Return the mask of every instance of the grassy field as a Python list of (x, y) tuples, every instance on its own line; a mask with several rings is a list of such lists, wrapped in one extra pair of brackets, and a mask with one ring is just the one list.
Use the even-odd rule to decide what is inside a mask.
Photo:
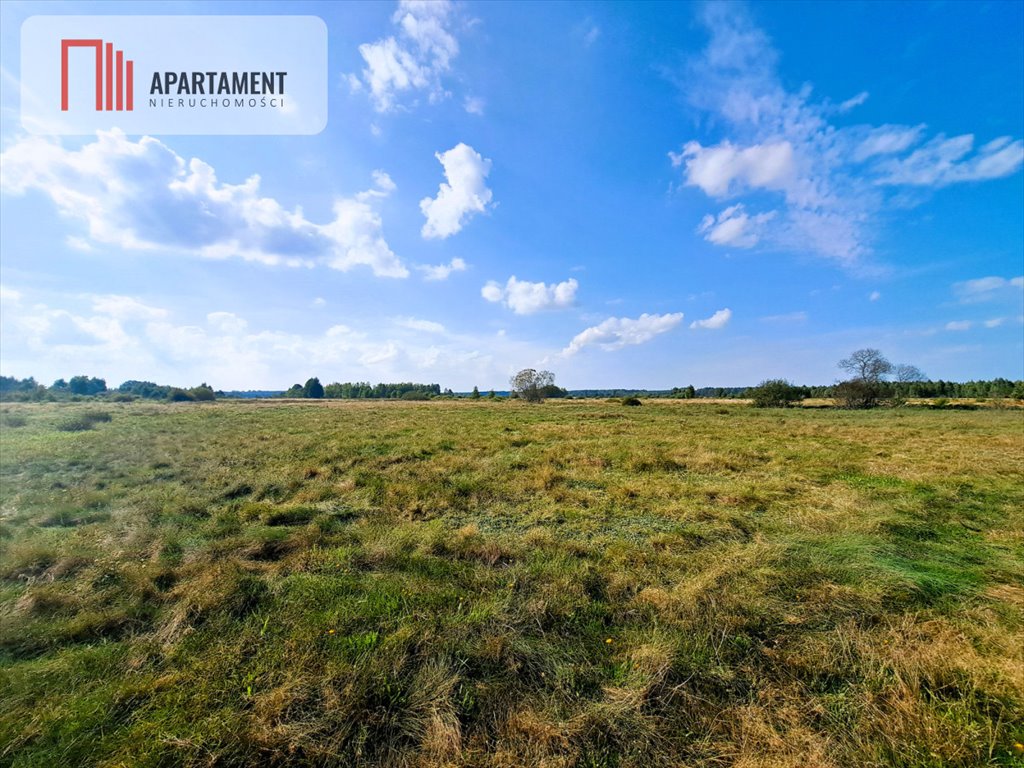
[(1024, 411), (756, 410), (739, 404), (651, 401), (636, 409), (606, 402), (264, 403), (4, 405), (0, 425), (0, 764), (16, 766), (697, 766), (933, 766), (1024, 765), (1014, 744), (1024, 741)]

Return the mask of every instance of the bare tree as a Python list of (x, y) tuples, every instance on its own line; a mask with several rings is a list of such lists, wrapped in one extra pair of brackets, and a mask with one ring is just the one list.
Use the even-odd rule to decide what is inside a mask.
[(926, 381), (927, 377), (920, 369), (913, 365), (912, 364), (897, 364), (894, 368), (894, 377), (897, 382), (905, 384)]
[(835, 385), (835, 395), (846, 407), (859, 409), (876, 407), (884, 395), (884, 386), (883, 377), (892, 371), (892, 365), (879, 350), (868, 348), (856, 351), (838, 363), (839, 367), (852, 374), (852, 378)]
[(530, 402), (542, 402), (544, 389), (554, 385), (554, 374), (548, 371), (538, 371), (532, 368), (519, 371), (510, 380), (510, 387), (512, 394)]
[(859, 380), (863, 382), (876, 384), (881, 381), (883, 376), (891, 372), (893, 367), (880, 351), (876, 349), (867, 348), (858, 350), (839, 362), (838, 366), (851, 374), (855, 380)]

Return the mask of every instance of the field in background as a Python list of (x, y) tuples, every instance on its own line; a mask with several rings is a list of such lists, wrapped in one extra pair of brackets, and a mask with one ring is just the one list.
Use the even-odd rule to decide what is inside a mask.
[(1024, 740), (1024, 419), (1020, 410), (755, 410), (739, 403), (648, 401), (639, 409), (593, 401), (415, 403), (342, 401), (5, 405), (0, 418), (0, 764), (20, 766), (111, 765), (710, 766), (935, 766), (1022, 765), (1013, 745)]

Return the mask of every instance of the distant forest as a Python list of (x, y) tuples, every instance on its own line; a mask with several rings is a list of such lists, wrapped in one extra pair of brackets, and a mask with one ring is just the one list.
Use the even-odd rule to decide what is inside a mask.
[[(179, 387), (129, 379), (113, 389), (101, 378), (78, 375), (66, 380), (62, 378), (47, 387), (31, 377), (23, 379), (0, 375), (0, 401), (48, 401), (94, 397), (123, 402), (139, 399), (177, 402), (206, 401), (223, 398), (276, 397), (326, 399), (393, 399), (420, 400), (452, 398), (494, 399), (509, 397), (508, 391), (490, 391), (482, 393), (475, 387), (472, 392), (454, 392), (437, 384), (347, 382), (321, 385), (318, 378), (311, 378), (304, 385), (296, 384), (284, 391), (255, 390), (226, 392), (216, 391), (205, 383), (191, 387)], [(997, 379), (957, 382), (940, 380), (903, 383), (885, 382), (884, 386), (899, 389), (900, 396), (912, 398), (1005, 398), (1024, 399), (1024, 381)], [(568, 390), (552, 385), (543, 392), (545, 398), (589, 398), (628, 397), (686, 399), (697, 398), (745, 398), (752, 387), (678, 387), (668, 390), (617, 388)], [(835, 385), (819, 386), (794, 386), (794, 390), (805, 398), (830, 398), (835, 396)]]

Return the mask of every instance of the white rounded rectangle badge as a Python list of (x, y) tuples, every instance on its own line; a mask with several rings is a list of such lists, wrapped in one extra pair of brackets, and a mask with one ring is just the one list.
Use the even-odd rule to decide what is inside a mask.
[(26, 131), (43, 135), (86, 134), (117, 128), (128, 134), (171, 135), (315, 135), (325, 129), (328, 120), (327, 31), (324, 21), (316, 16), (247, 15), (243, 16), (119, 16), (31, 16), (21, 27), (21, 118)]

